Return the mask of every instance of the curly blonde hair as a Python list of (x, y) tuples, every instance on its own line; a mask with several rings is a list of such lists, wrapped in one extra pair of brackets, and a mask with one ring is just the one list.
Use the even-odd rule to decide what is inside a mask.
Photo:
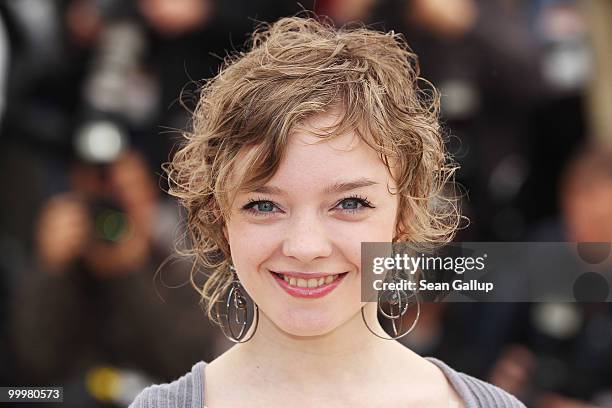
[[(430, 83), (420, 78), (417, 58), (400, 34), (379, 32), (361, 26), (336, 28), (329, 22), (307, 17), (288, 17), (271, 24), (261, 25), (252, 35), (247, 51), (228, 56), (219, 74), (204, 83), (193, 117), (193, 130), (184, 134), (184, 141), (171, 160), (162, 167), (168, 175), (169, 191), (186, 210), (186, 233), (190, 247), (179, 253), (194, 258), (190, 280), (206, 304), (209, 317), (215, 322), (214, 307), (231, 284), (233, 277), (229, 270), (230, 248), (223, 231), (235, 194), (264, 184), (273, 176), (282, 161), (292, 128), (316, 114), (329, 111), (331, 107), (341, 106), (343, 115), (333, 134), (337, 135), (352, 129), (375, 150), (391, 172), (389, 160), (393, 159), (399, 206), (395, 242), (444, 243), (452, 239), (460, 220), (456, 196), (449, 196), (453, 175), (457, 168), (446, 152), (439, 122), (439, 94)], [(231, 184), (235, 160), (240, 153), (241, 164), (250, 170)], [(200, 266), (211, 272), (203, 286), (195, 282), (194, 273)], [(320, 137), (324, 140), (333, 135), (325, 132)]]

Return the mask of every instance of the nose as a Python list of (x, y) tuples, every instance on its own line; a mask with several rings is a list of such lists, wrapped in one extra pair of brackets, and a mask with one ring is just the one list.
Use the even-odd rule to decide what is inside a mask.
[(332, 243), (325, 227), (316, 215), (311, 216), (303, 215), (295, 218), (291, 220), (284, 239), (282, 247), (283, 255), (294, 258), (304, 263), (309, 263), (318, 258), (322, 258), (330, 256), (332, 252)]

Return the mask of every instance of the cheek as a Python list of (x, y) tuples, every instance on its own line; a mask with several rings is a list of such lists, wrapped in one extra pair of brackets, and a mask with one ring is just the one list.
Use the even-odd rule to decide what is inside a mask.
[(341, 248), (344, 255), (355, 265), (360, 265), (361, 261), (361, 242), (391, 242), (394, 233), (395, 221), (393, 217), (373, 217), (360, 222), (350, 223), (344, 223), (331, 228), (333, 238), (339, 248)]
[(279, 244), (278, 241), (278, 233), (273, 231), (273, 229), (260, 225), (238, 222), (233, 224), (228, 225), (229, 243), (233, 262), (238, 269), (244, 271), (248, 268), (256, 267), (268, 258)]

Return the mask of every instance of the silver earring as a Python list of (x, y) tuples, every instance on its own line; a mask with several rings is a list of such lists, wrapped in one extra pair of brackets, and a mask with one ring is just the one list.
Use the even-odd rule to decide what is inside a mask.
[[(253, 308), (252, 312), (249, 312), (249, 303), (243, 291), (244, 290), (238, 278), (234, 267), (230, 265), (230, 270), (234, 278), (226, 300), (224, 305), (225, 307), (224, 313), (220, 313), (218, 304), (216, 311), (218, 320), (220, 324), (222, 332), (226, 338), (235, 343), (243, 343), (249, 341), (253, 336), (257, 328), (259, 317), (259, 312), (257, 304), (252, 301)], [(250, 336), (245, 337), (252, 326), (253, 330)], [(252, 320), (249, 324), (248, 320), (252, 314)]]
[[(410, 333), (415, 328), (420, 316), (420, 303), (417, 291), (413, 291), (409, 296), (404, 289), (398, 289), (390, 291), (378, 291), (377, 300), (377, 315), (379, 311), (380, 314), (391, 322), (393, 332), (394, 336), (384, 337), (376, 333), (368, 324), (364, 312), (364, 305), (361, 309), (361, 313), (364, 323), (370, 332), (381, 339), (390, 340), (395, 340), (403, 337)], [(411, 326), (403, 333), (403, 317), (408, 310), (412, 298), (417, 307), (416, 316)], [(392, 274), (391, 282), (396, 282), (396, 274)]]

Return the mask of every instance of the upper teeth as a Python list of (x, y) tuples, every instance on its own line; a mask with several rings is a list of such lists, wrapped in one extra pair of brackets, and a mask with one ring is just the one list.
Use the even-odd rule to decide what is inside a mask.
[(285, 276), (287, 275), (282, 275), (284, 280), (292, 286), (295, 286), (303, 288), (315, 288), (322, 285), (331, 283), (333, 281), (338, 277), (338, 274), (334, 275), (329, 275), (325, 277), (316, 278), (308, 279), (304, 279)]

